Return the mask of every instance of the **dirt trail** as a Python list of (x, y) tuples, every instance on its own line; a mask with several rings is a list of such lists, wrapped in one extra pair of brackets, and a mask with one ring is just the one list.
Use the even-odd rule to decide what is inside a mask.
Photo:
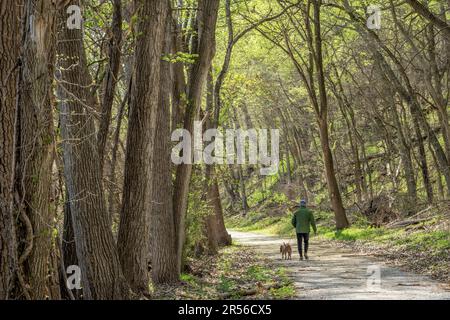
[[(407, 272), (388, 266), (377, 258), (356, 253), (346, 249), (334, 248), (312, 236), (310, 243), (309, 261), (300, 261), (295, 240), (289, 240), (293, 248), (292, 260), (280, 260), (279, 247), (282, 242), (288, 240), (275, 237), (253, 233), (230, 231), (234, 241), (240, 244), (253, 247), (257, 252), (274, 261), (275, 265), (285, 267), (295, 284), (298, 299), (327, 299), (331, 300), (342, 299), (371, 299), (375, 300), (390, 299), (410, 300), (421, 299), (441, 299), (450, 300), (450, 290), (446, 286), (427, 277)], [(375, 274), (370, 276), (373, 269)], [(381, 276), (377, 277), (378, 271)]]

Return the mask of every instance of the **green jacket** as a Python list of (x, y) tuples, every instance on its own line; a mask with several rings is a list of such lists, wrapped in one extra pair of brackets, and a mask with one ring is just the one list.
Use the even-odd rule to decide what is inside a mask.
[(310, 226), (312, 226), (315, 233), (317, 230), (314, 216), (313, 215), (312, 211), (304, 207), (300, 207), (293, 215), (292, 220), (292, 225), (296, 228), (296, 232), (299, 233), (310, 233)]

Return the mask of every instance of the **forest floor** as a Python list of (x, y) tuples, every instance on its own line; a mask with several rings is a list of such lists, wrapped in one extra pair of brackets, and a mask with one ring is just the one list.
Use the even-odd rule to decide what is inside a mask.
[(163, 300), (172, 299), (203, 300), (213, 300), (240, 299), (244, 300), (263, 299), (289, 299), (295, 297), (295, 289), (284, 267), (275, 263), (271, 259), (247, 246), (243, 246), (233, 243), (232, 246), (221, 248), (218, 254), (213, 256), (205, 255), (188, 261), (189, 270), (182, 274), (180, 283), (159, 287), (153, 294), (153, 298)]
[[(426, 276), (404, 271), (389, 265), (379, 256), (371, 256), (348, 247), (337, 247), (325, 239), (318, 237), (312, 237), (310, 241), (310, 261), (299, 261), (295, 239), (284, 238), (257, 233), (232, 231), (233, 240), (242, 245), (269, 259), (274, 266), (285, 269), (295, 288), (295, 299), (392, 299), (410, 300), (419, 299), (450, 299), (450, 288), (448, 284), (434, 280)], [(293, 249), (292, 260), (282, 260), (279, 251), (279, 246), (283, 241), (290, 242)], [(376, 278), (378, 269), (380, 277)]]

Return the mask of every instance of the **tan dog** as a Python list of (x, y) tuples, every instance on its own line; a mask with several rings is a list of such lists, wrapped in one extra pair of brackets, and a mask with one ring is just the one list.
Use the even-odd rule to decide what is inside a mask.
[(292, 250), (292, 248), (290, 244), (288, 243), (283, 242), (283, 243), (280, 247), (280, 252), (282, 256), (282, 260), (283, 259), (287, 260), (285, 259), (291, 260)]

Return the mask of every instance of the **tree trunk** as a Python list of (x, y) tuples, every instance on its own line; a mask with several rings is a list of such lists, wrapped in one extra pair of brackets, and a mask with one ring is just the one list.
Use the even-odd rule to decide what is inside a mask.
[[(442, 80), (441, 72), (438, 66), (439, 57), (436, 53), (436, 34), (433, 25), (430, 24), (427, 29), (428, 48), (428, 58), (430, 62), (429, 67), (427, 66), (423, 60), (426, 84), (427, 84), (427, 88), (438, 110), (437, 114), (442, 128), (442, 134), (448, 161), (450, 161), (450, 130), (449, 119), (446, 100), (441, 80)], [(447, 50), (450, 49), (450, 38), (445, 40)], [(450, 60), (447, 60), (447, 69), (450, 65)], [(447, 59), (450, 57), (448, 52), (447, 54)]]
[(351, 104), (349, 103), (344, 91), (341, 80), (335, 65), (333, 65), (337, 81), (337, 87), (333, 82), (331, 78), (329, 80), (332, 85), (332, 90), (338, 102), (339, 108), (344, 120), (347, 127), (347, 135), (348, 137), (354, 165), (354, 183), (356, 191), (356, 199), (358, 203), (362, 202), (366, 195), (366, 190), (364, 174), (362, 168), (361, 162), (359, 154), (359, 147), (357, 141), (355, 141), (356, 132), (355, 132), (353, 124), (353, 112)]
[(67, 286), (67, 267), (75, 265), (79, 265), (78, 261), (76, 248), (75, 237), (72, 220), (72, 216), (70, 210), (70, 204), (68, 200), (68, 196), (66, 191), (66, 201), (64, 207), (64, 217), (62, 234), (61, 243), (61, 273), (63, 273), (62, 277), (60, 277), (61, 281), (60, 285), (61, 291), (61, 296), (67, 299), (72, 297), (75, 299), (80, 299), (82, 295), (82, 289), (76, 289), (70, 290)]
[(430, 179), (424, 144), (424, 140), (420, 126), (420, 121), (415, 111), (412, 114), (413, 125), (418, 147), (418, 162), (421, 169), (422, 177), (427, 196), (427, 200), (430, 205), (433, 201), (433, 191)]
[[(29, 253), (23, 248), (19, 262), (24, 268), (25, 280), (30, 286), (30, 298), (35, 299), (43, 299), (50, 298), (49, 276), (50, 253), (54, 244), (51, 237), (55, 213), (51, 205), (52, 175), (52, 169), (55, 153), (53, 117), (53, 82), (56, 38), (55, 34), (56, 26), (56, 12), (57, 8), (51, 0), (27, 0), (25, 4), (25, 20), (18, 93), (17, 165), (17, 170), (15, 180), (15, 192), (18, 197), (16, 204), (23, 219), (29, 219), (32, 227), (32, 242), (27, 244), (33, 247)], [(24, 225), (20, 233), (27, 237), (30, 230)]]
[(323, 153), (323, 157), (325, 168), (326, 179), (332, 207), (335, 215), (336, 223), (336, 228), (339, 230), (348, 227), (349, 223), (346, 216), (344, 207), (343, 206), (338, 184), (336, 179), (332, 154), (329, 146), (328, 133), (328, 125), (326, 119), (319, 122), (319, 127), (321, 144)]
[[(87, 70), (86, 55), (84, 49), (82, 31), (77, 29), (70, 30), (66, 28), (65, 19), (62, 18), (58, 36), (58, 76), (59, 80), (58, 93), (60, 104), (61, 133), (63, 140), (64, 168), (67, 189), (68, 193), (78, 260), (82, 275), (83, 294), (85, 299), (125, 299), (129, 297), (129, 288), (121, 270), (112, 232), (108, 223), (108, 217), (105, 205), (98, 153), (95, 137), (95, 127), (93, 117), (90, 113), (92, 107), (89, 86), (85, 72)], [(61, 10), (61, 17), (65, 17), (65, 10)]]
[[(155, 284), (170, 283), (177, 281), (179, 277), (176, 260), (175, 229), (173, 210), (172, 185), (171, 144), (171, 120), (170, 109), (171, 85), (170, 70), (171, 66), (169, 62), (161, 61), (161, 74), (160, 109), (157, 116), (153, 171), (152, 175), (153, 191), (151, 217), (151, 249), (152, 279)], [(168, 18), (165, 40), (164, 53), (169, 53), (171, 48), (171, 22)]]
[[(402, 125), (397, 110), (394, 99), (392, 99), (391, 113), (394, 120), (395, 126), (397, 130), (398, 136), (398, 149), (402, 160), (404, 165), (404, 172), (405, 176), (408, 195), (408, 205), (411, 209), (415, 207), (417, 202), (417, 192), (416, 183), (413, 164), (410, 151), (411, 147), (406, 140)], [(392, 96), (394, 92), (390, 92), (390, 96)]]
[(241, 201), (242, 207), (241, 207), (244, 216), (246, 215), (249, 208), (249, 206), (247, 200), (247, 194), (246, 190), (245, 179), (241, 165), (238, 165), (237, 171), (238, 169), (239, 183), (240, 189)]
[(286, 144), (285, 142), (286, 148), (286, 158), (287, 176), (287, 182), (289, 186), (292, 182), (291, 164), (290, 157), (290, 152), (289, 143), (286, 137)]
[(8, 0), (2, 0), (0, 7), (0, 83), (1, 90), (0, 95), (0, 300), (13, 298), (13, 284), (18, 262), (15, 224), (15, 220), (11, 205), (12, 205), (12, 188), (13, 172), (14, 150), (14, 139), (16, 96), (16, 86), (18, 78), (18, 58), (20, 55), (20, 29), (21, 9), (22, 1)]
[(329, 193), (336, 221), (336, 229), (342, 229), (348, 227), (349, 223), (342, 202), (341, 196), (336, 178), (332, 154), (329, 146), (328, 123), (328, 109), (327, 94), (325, 84), (325, 80), (323, 68), (322, 43), (321, 37), (320, 18), (320, 1), (313, 1), (314, 13), (314, 27), (315, 47), (316, 55), (315, 59), (317, 72), (317, 80), (319, 87), (320, 108), (318, 121), (319, 125), (320, 137), (322, 148)]
[[(184, 67), (182, 62), (177, 62), (172, 64), (173, 75), (172, 100), (171, 111), (172, 109), (172, 119), (171, 132), (175, 131), (175, 130), (183, 125), (184, 113), (186, 105), (185, 97), (187, 93), (186, 90), (186, 81)], [(173, 26), (172, 53), (175, 54), (184, 50), (183, 40), (183, 36), (182, 27), (174, 21)]]
[(215, 212), (215, 201), (213, 193), (212, 185), (214, 182), (211, 175), (211, 171), (215, 168), (211, 166), (207, 166), (205, 170), (205, 176), (204, 187), (206, 198), (205, 196), (208, 207), (208, 213), (204, 219), (205, 231), (208, 244), (208, 254), (213, 255), (218, 254), (218, 247), (219, 243), (218, 236), (218, 229), (217, 216)]
[[(362, 25), (361, 20), (355, 13), (347, 0), (344, 0), (344, 6), (351, 19), (356, 23), (357, 31), (363, 36), (367, 36), (372, 40), (367, 42), (369, 48), (373, 55), (375, 60), (379, 63), (387, 78), (395, 89), (406, 102), (412, 115), (416, 116), (420, 126), (427, 135), (430, 142), (435, 152), (436, 158), (445, 178), (448, 192), (450, 192), (450, 166), (446, 155), (435, 133), (432, 129), (418, 101), (417, 95), (406, 72), (406, 70), (391, 50), (384, 45), (376, 33), (372, 30), (366, 30)], [(381, 52), (384, 52), (391, 60), (395, 66), (399, 75), (395, 73), (391, 66)]]
[(216, 217), (217, 231), (217, 239), (219, 246), (227, 246), (232, 244), (232, 240), (231, 236), (227, 231), (225, 225), (222, 206), (221, 201), (219, 190), (219, 186), (215, 174), (215, 170), (211, 173), (213, 177), (213, 181), (208, 194), (209, 199), (212, 206), (213, 206)]
[(137, 35), (139, 35), (136, 40), (135, 65), (128, 128), (127, 147), (125, 165), (125, 174), (122, 209), (118, 237), (119, 252), (124, 274), (134, 291), (147, 294), (149, 282), (148, 271), (150, 231), (149, 223), (150, 217), (152, 190), (151, 176), (154, 157), (154, 147), (156, 122), (160, 100), (160, 67), (165, 33), (168, 5), (168, 0), (162, 0), (150, 1), (140, 0), (136, 2), (138, 13)]
[(109, 63), (107, 67), (106, 76), (104, 82), (103, 99), (101, 109), (102, 113), (99, 128), (97, 135), (97, 140), (101, 171), (103, 172), (104, 158), (106, 143), (109, 131), (109, 128), (111, 120), (112, 108), (114, 100), (116, 85), (118, 81), (118, 75), (120, 67), (121, 59), (122, 26), (122, 9), (121, 0), (113, 0), (113, 6), (114, 10), (111, 28), (111, 37), (109, 41)]
[[(215, 0), (199, 0), (199, 9), (197, 18), (199, 27), (198, 36), (198, 48), (195, 48), (193, 53), (198, 54), (198, 58), (192, 67), (189, 79), (188, 98), (187, 108), (184, 121), (184, 129), (193, 134), (193, 127), (195, 116), (198, 112), (200, 107), (203, 88), (209, 68), (215, 53), (215, 33), (217, 17), (218, 13), (219, 1)], [(174, 212), (176, 232), (177, 254), (177, 267), (181, 271), (182, 263), (182, 256), (185, 240), (185, 219), (187, 208), (189, 187), (192, 171), (192, 164), (180, 164), (177, 169), (176, 178), (174, 188)]]
[[(217, 252), (217, 246), (223, 246), (231, 244), (231, 238), (225, 227), (219, 189), (214, 165), (206, 165), (205, 172), (205, 190), (208, 204), (212, 212), (210, 212), (206, 218), (207, 237), (209, 240), (210, 248), (210, 252), (215, 253)], [(206, 109), (207, 117), (205, 121), (204, 130), (205, 132), (210, 129), (216, 129), (217, 124), (213, 115), (214, 113), (214, 87), (212, 73), (212, 69), (211, 67), (207, 77), (207, 90)]]
[(124, 118), (125, 110), (126, 105), (129, 104), (129, 100), (131, 92), (131, 74), (127, 82), (129, 83), (127, 91), (123, 99), (118, 111), (116, 128), (114, 133), (111, 154), (111, 164), (109, 174), (109, 182), (112, 187), (109, 191), (108, 200), (107, 199), (108, 207), (108, 213), (110, 221), (110, 225), (112, 226), (114, 222), (117, 215), (117, 208), (120, 206), (115, 204), (121, 200), (117, 201), (116, 199), (121, 191), (120, 187), (113, 188), (117, 182), (116, 174), (116, 170), (118, 159), (118, 153), (119, 145), (121, 142), (120, 136), (122, 127), (122, 123)]

